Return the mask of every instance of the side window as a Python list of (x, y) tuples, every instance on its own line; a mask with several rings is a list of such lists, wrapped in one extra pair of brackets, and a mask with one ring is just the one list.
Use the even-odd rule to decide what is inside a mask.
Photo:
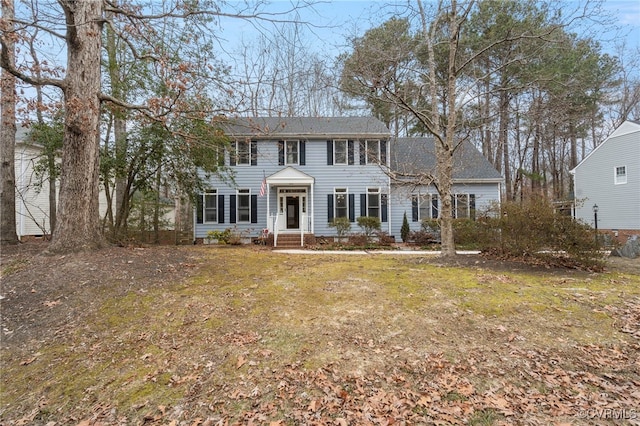
[(614, 183), (617, 185), (622, 184), (626, 184), (627, 182), (627, 170), (626, 166), (616, 166), (615, 169), (615, 178)]

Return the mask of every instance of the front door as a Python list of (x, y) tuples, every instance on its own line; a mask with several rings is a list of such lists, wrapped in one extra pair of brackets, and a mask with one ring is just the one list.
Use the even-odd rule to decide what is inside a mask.
[(300, 215), (300, 205), (298, 196), (286, 196), (286, 225), (287, 229), (299, 229)]

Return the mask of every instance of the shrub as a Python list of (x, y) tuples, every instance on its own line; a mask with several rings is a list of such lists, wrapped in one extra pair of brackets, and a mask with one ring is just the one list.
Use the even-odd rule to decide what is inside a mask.
[(555, 212), (550, 202), (542, 199), (536, 199), (525, 203), (508, 202), (496, 209), (493, 217), (486, 218), (479, 223), (485, 237), (480, 240), (482, 250), (507, 257), (516, 257), (545, 262), (552, 265), (574, 267), (592, 270), (601, 270), (605, 264), (592, 228), (568, 217)]
[(377, 217), (361, 216), (356, 219), (358, 225), (363, 231), (368, 240), (373, 235), (375, 231), (380, 231), (381, 225), (381, 220)]
[(349, 233), (351, 228), (351, 224), (348, 218), (344, 217), (340, 217), (338, 218), (334, 218), (329, 224), (330, 227), (335, 227), (339, 238), (343, 238)]
[(409, 222), (408, 221), (406, 212), (405, 210), (403, 220), (400, 232), (402, 241), (406, 243), (408, 241), (410, 230)]

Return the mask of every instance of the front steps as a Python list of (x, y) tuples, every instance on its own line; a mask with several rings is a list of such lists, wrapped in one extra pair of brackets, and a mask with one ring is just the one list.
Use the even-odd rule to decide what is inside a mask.
[[(301, 236), (299, 233), (291, 234), (278, 234), (277, 242), (277, 246), (273, 247), (275, 249), (299, 249), (303, 247), (301, 244)], [(304, 245), (311, 245), (315, 243), (315, 236), (312, 234), (304, 234)], [(273, 245), (273, 236), (271, 236), (271, 245)]]

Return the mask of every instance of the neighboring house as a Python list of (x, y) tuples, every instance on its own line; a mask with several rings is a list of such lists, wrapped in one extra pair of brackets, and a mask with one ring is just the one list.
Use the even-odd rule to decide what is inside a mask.
[[(47, 176), (43, 179), (36, 174), (36, 166), (43, 157), (42, 146), (32, 140), (29, 136), (29, 129), (24, 127), (18, 127), (16, 134), (15, 156), (16, 196), (16, 228), (18, 237), (21, 241), (27, 238), (37, 238), (50, 236), (49, 181)], [(164, 210), (162, 220), (169, 227), (173, 226), (175, 219), (175, 200), (163, 198), (163, 206)], [(101, 184), (99, 196), (99, 212), (102, 219), (106, 214), (108, 203), (103, 186)], [(59, 189), (59, 182), (57, 182), (56, 193)]]
[(42, 147), (28, 139), (28, 128), (18, 126), (16, 134), (15, 157), (16, 209), (16, 229), (19, 240), (29, 236), (39, 237), (50, 234), (49, 213), (49, 184), (48, 179), (41, 180), (36, 175), (35, 168), (42, 155)]
[(597, 229), (609, 231), (621, 238), (628, 235), (640, 233), (640, 122), (624, 121), (614, 132), (571, 171), (574, 180), (575, 202), (575, 218), (596, 227), (594, 206), (597, 206)]
[[(410, 163), (424, 171), (436, 172), (432, 140), (425, 138), (392, 139), (389, 131), (381, 121), (368, 117), (313, 118), (247, 118), (234, 120), (225, 130), (231, 141), (224, 160), (231, 170), (234, 179), (209, 178), (209, 190), (201, 196), (195, 212), (195, 239), (206, 239), (208, 232), (233, 228), (249, 237), (257, 237), (267, 230), (276, 242), (285, 235), (295, 235), (299, 246), (305, 238), (308, 242), (315, 236), (336, 236), (336, 230), (328, 225), (337, 217), (347, 217), (352, 223), (352, 231), (359, 231), (356, 220), (360, 216), (374, 216), (380, 218), (383, 231), (399, 239), (404, 213), (410, 221), (412, 230), (419, 230), (423, 219), (436, 218), (438, 214), (437, 190), (430, 184), (398, 185), (389, 175)], [(455, 216), (473, 218), (476, 212), (500, 200), (501, 176), (475, 148), (468, 144), (462, 146), (457, 154), (454, 175)]]

